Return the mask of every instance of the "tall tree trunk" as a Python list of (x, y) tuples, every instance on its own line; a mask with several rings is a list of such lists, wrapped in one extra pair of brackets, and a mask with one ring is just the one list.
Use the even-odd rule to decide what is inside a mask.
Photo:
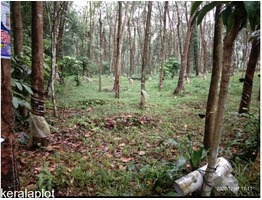
[(148, 54), (147, 61), (149, 68), (149, 73), (150, 79), (153, 75), (153, 69), (151, 55), (152, 49), (152, 45), (150, 44), (151, 42), (151, 33), (147, 36), (149, 37), (148, 40), (149, 47), (148, 50)]
[(159, 91), (161, 92), (163, 87), (164, 73), (165, 56), (166, 48), (165, 50), (166, 46), (166, 20), (168, 5), (168, 1), (165, 1), (164, 11), (163, 22), (163, 27), (164, 25), (163, 30), (162, 43), (161, 60), (161, 65), (160, 76), (159, 87)]
[(32, 113), (39, 116), (44, 116), (44, 80), (43, 59), (43, 8), (43, 4), (40, 0), (39, 2), (32, 2), (32, 56), (32, 81), (31, 79), (33, 94), (31, 97)]
[(198, 61), (199, 55), (199, 43), (198, 36), (199, 38), (198, 30), (196, 25), (197, 24), (193, 25), (192, 38), (191, 36), (192, 40), (190, 40), (194, 43), (192, 44), (193, 52), (193, 58), (194, 68), (196, 72), (196, 76), (199, 76), (199, 65)]
[[(57, 45), (56, 47), (57, 51), (56, 62), (57, 62), (62, 59), (63, 59), (63, 47), (64, 31), (65, 24), (67, 11), (68, 7), (68, 1), (63, 1), (62, 6), (61, 4), (62, 8), (61, 13), (59, 21), (59, 26), (57, 40)], [(63, 66), (61, 65), (59, 66), (58, 67), (58, 71), (62, 72), (63, 70)], [(58, 77), (61, 78), (63, 79), (63, 77)]]
[(90, 19), (89, 20), (89, 27), (88, 38), (89, 36), (88, 48), (87, 52), (88, 62), (85, 74), (85, 76), (89, 77), (90, 75), (90, 70), (92, 66), (92, 53), (93, 47), (92, 49), (93, 41), (93, 35), (94, 23), (92, 11), (92, 1), (90, 1), (89, 4)]
[(145, 32), (144, 48), (143, 51), (142, 68), (141, 85), (141, 93), (140, 108), (143, 109), (145, 108), (145, 89), (145, 69), (148, 63), (147, 57), (148, 59), (149, 44), (150, 26), (151, 19), (152, 5), (152, 1), (149, 1), (148, 4), (148, 9), (146, 25)]
[(55, 89), (56, 71), (56, 46), (57, 42), (56, 27), (55, 28), (54, 26), (55, 30), (52, 30), (51, 37), (51, 69), (51, 81), (50, 83), (51, 95), (53, 107), (53, 114), (56, 118), (57, 116), (57, 111), (55, 95)]
[(103, 44), (102, 29), (102, 25), (101, 12), (102, 12), (100, 9), (100, 13), (99, 24), (100, 25), (99, 28), (100, 44), (100, 49), (99, 53), (100, 51), (99, 58), (100, 56), (99, 63), (98, 71), (99, 75), (99, 92), (101, 92), (101, 75), (102, 71), (103, 57), (103, 50), (102, 52)]
[(13, 126), (14, 120), (12, 105), (12, 98), (11, 75), (11, 63), (10, 59), (1, 59), (1, 138), (5, 139), (1, 145), (1, 184), (2, 192), (7, 191), (19, 191), (19, 181), (17, 173), (16, 161), (14, 152), (15, 146), (15, 142)]
[(215, 16), (215, 28), (214, 33), (213, 54), (213, 64), (212, 73), (209, 91), (207, 104), (206, 111), (205, 125), (204, 142), (203, 141), (205, 149), (210, 149), (212, 145), (213, 141), (212, 135), (213, 135), (215, 120), (216, 107), (218, 90), (218, 85), (220, 77), (222, 61), (222, 32), (223, 28), (222, 21), (221, 17), (219, 17), (219, 13), (221, 12), (222, 6), (220, 5), (221, 6), (217, 6)]
[[(117, 25), (119, 24), (115, 23), (114, 24), (114, 30), (112, 34), (112, 39), (113, 37), (112, 41), (113, 45), (111, 46), (113, 46), (113, 50), (111, 58), (111, 62), (109, 63), (111, 63), (110, 67), (111, 66), (110, 70), (111, 72), (111, 68), (114, 67), (114, 71), (113, 75), (115, 78), (115, 72), (116, 74), (115, 69), (116, 61), (116, 57), (117, 41)], [(116, 11), (115, 22), (117, 21), (117, 13)], [(111, 28), (113, 26), (112, 24)], [(115, 89), (114, 87), (113, 90)], [(114, 86), (115, 88), (115, 85)]]
[(253, 79), (257, 62), (259, 56), (260, 50), (260, 41), (258, 41), (254, 39), (253, 43), (252, 41), (252, 46), (251, 50), (247, 67), (246, 72), (243, 88), (242, 95), (239, 108), (239, 113), (247, 113), (249, 112), (251, 99), (252, 91)]
[(58, 25), (59, 21), (57, 20), (59, 19), (58, 16), (60, 12), (61, 8), (60, 2), (54, 2), (53, 7), (53, 12), (51, 16), (52, 16), (51, 23), (50, 36), (51, 34), (51, 78), (50, 82), (51, 96), (53, 107), (53, 114), (56, 118), (57, 116), (57, 110), (55, 92), (55, 84), (57, 72), (56, 68), (57, 52), (57, 47), (58, 29), (59, 28)]
[(132, 76), (134, 72), (134, 58), (135, 42), (135, 28), (134, 31), (134, 36), (132, 39), (131, 28), (131, 18), (128, 23), (128, 27), (129, 39), (129, 45), (130, 51), (129, 56), (130, 54), (130, 60), (129, 64), (130, 64), (129, 74), (129, 78), (132, 78)]
[(179, 9), (177, 3), (177, 1), (175, 1), (175, 4), (177, 12), (177, 17), (178, 21), (177, 26), (177, 32), (179, 43), (178, 41), (179, 46), (180, 60), (181, 64), (183, 59), (182, 56), (183, 58), (182, 54), (183, 56), (182, 51), (182, 43), (181, 45), (182, 41), (180, 35), (180, 22), (181, 24)]
[(171, 37), (173, 37), (173, 55), (176, 59), (178, 57), (177, 54), (177, 50), (176, 48), (177, 44), (176, 35), (174, 22), (175, 16), (175, 12), (171, 12), (173, 13), (172, 16), (172, 21), (170, 16), (169, 15), (170, 25), (170, 31), (172, 32)]
[(119, 86), (120, 78), (120, 67), (121, 59), (122, 45), (124, 33), (124, 30), (128, 20), (128, 1), (126, 6), (125, 17), (123, 23), (122, 22), (122, 3), (124, 3), (120, 1), (118, 2), (119, 6), (118, 15), (119, 16), (118, 21), (118, 29), (117, 40), (116, 55), (115, 72), (115, 79), (114, 84), (115, 98), (120, 98), (120, 84)]
[[(242, 67), (240, 67), (244, 70), (246, 66), (247, 58), (247, 52), (248, 48), (242, 48)], [(244, 31), (244, 32), (243, 36), (244, 34), (243, 44), (244, 42), (243, 46), (246, 47), (248, 46), (248, 37), (249, 34), (248, 31), (247, 27)]]
[[(14, 55), (17, 59), (17, 61), (18, 65), (23, 66), (23, 58), (22, 60), (23, 54), (23, 26), (21, 12), (21, 5), (20, 1), (12, 1), (11, 4), (11, 11), (12, 11), (11, 15), (13, 23), (13, 35), (14, 51)], [(21, 116), (25, 118), (27, 117), (28, 110), (25, 106), (21, 106), (21, 104), (18, 109)], [(25, 96), (27, 96), (28, 95), (26, 91), (24, 90), (20, 92)]]
[(120, 57), (121, 53), (120, 48), (120, 39), (121, 33), (122, 15), (122, 3), (120, 0), (118, 3), (119, 6), (118, 11), (118, 29), (117, 38), (116, 55), (115, 72), (115, 80), (114, 84), (115, 98), (120, 98), (120, 87), (119, 83), (120, 69)]
[(205, 33), (206, 25), (206, 21), (204, 21), (204, 24), (201, 24), (200, 27), (201, 42), (202, 46), (203, 56), (203, 62), (204, 60), (203, 65), (204, 65), (203, 69), (203, 72), (204, 74), (207, 73), (208, 63), (207, 46), (207, 41), (205, 39)]
[(185, 70), (187, 63), (187, 59), (189, 47), (190, 40), (191, 34), (191, 26), (190, 28), (191, 20), (191, 16), (190, 18), (190, 22), (188, 27), (187, 28), (186, 38), (185, 40), (183, 54), (181, 59), (181, 63), (179, 75), (179, 78), (177, 86), (173, 93), (173, 95), (178, 95), (184, 88), (184, 84), (183, 86), (184, 80), (184, 76)]
[(21, 5), (20, 1), (12, 1), (11, 4), (12, 15), (13, 23), (13, 30), (14, 46), (14, 54), (19, 57), (22, 57), (23, 55), (23, 28), (21, 12)]
[(221, 136), (221, 132), (223, 121), (225, 108), (228, 92), (230, 78), (230, 74), (232, 66), (232, 57), (235, 38), (236, 38), (241, 28), (240, 24), (242, 19), (235, 16), (233, 26), (226, 35), (224, 39), (223, 48), (222, 76), (221, 79), (219, 97), (217, 107), (216, 115), (216, 119), (213, 132), (213, 143), (210, 151), (207, 169), (204, 177), (204, 181), (201, 193), (204, 196), (210, 196), (211, 188), (212, 190), (212, 185), (213, 175), (216, 169), (216, 164), (218, 153)]
[(188, 78), (190, 78), (190, 71), (192, 60), (193, 49), (192, 34), (191, 35), (189, 40), (189, 44), (187, 56), (186, 72), (185, 76)]

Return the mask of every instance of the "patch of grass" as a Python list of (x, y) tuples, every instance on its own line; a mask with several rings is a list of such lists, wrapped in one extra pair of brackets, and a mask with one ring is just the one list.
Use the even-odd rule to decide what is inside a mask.
[[(140, 92), (140, 81), (134, 80), (133, 84), (128, 84), (128, 77), (121, 77), (120, 84), (120, 99), (114, 99), (114, 92), (110, 91), (113, 87), (113, 80), (105, 77), (102, 78), (102, 92), (98, 92), (98, 77), (93, 77), (93, 83), (87, 83), (83, 80), (81, 85), (76, 87), (72, 76), (68, 79), (65, 86), (60, 88), (57, 96), (59, 119), (52, 119), (59, 133), (53, 132), (50, 140), (51, 150), (45, 151), (39, 151), (33, 156), (43, 158), (47, 152), (51, 169), (56, 168), (51, 171), (57, 196), (171, 196), (178, 196), (172, 186), (172, 182), (190, 172), (190, 158), (194, 168), (206, 163), (207, 159), (200, 162), (198, 149), (202, 144), (205, 120), (199, 118), (198, 113), (205, 113), (210, 80), (210, 74), (207, 74), (207, 81), (197, 77), (192, 77), (189, 84), (185, 84), (185, 90), (175, 98), (172, 94), (177, 83), (177, 76), (172, 80), (164, 80), (164, 87), (162, 92), (158, 92), (158, 75), (146, 83), (146, 90), (148, 97), (145, 110), (139, 110)], [(240, 73), (231, 78), (227, 105), (222, 130), (222, 139), (220, 155), (233, 160), (241, 153), (240, 144), (248, 134), (249, 127), (244, 127), (248, 120), (247, 118), (240, 118), (234, 114), (238, 109), (243, 85), (238, 81)], [(241, 186), (251, 184), (244, 179), (247, 171), (243, 164), (240, 160), (234, 164), (235, 175), (239, 180)], [(259, 195), (259, 188), (257, 184), (253, 184), (254, 190), (250, 193), (242, 191), (242, 195)], [(256, 101), (252, 100), (251, 113), (258, 113), (259, 105)], [(259, 80), (254, 81), (253, 98), (258, 94)], [(30, 162), (25, 165), (31, 168), (39, 167), (39, 163)], [(166, 141), (177, 141), (182, 149), (169, 143)], [(24, 178), (29, 172), (21, 176), (22, 184), (28, 184)], [(47, 111), (52, 108), (51, 103), (47, 102)], [(27, 152), (20, 155), (21, 160), (26, 157)], [(187, 143), (188, 135), (191, 139), (191, 143)], [(51, 118), (51, 113), (46, 116)]]

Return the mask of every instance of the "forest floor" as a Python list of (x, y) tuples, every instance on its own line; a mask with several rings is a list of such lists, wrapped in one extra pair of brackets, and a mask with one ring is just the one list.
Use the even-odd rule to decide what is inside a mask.
[[(146, 89), (148, 96), (145, 110), (139, 110), (140, 92), (140, 81), (134, 80), (133, 84), (128, 84), (128, 77), (122, 77), (120, 84), (120, 99), (114, 99), (114, 92), (109, 91), (113, 88), (113, 80), (107, 77), (102, 77), (102, 92), (98, 92), (98, 78), (94, 77), (92, 83), (88, 83), (83, 80), (80, 86), (76, 86), (73, 77), (68, 78), (64, 87), (58, 85), (57, 94), (58, 118), (52, 116), (52, 105), (49, 99), (46, 103), (46, 120), (51, 126), (51, 136), (48, 146), (30, 150), (17, 141), (17, 157), (21, 189), (33, 190), (43, 188), (47, 190), (55, 189), (55, 196), (178, 196), (172, 183), (177, 179), (187, 174), (197, 167), (204, 166), (207, 162), (206, 152), (202, 154), (201, 162), (194, 166), (190, 165), (191, 153), (202, 148), (205, 119), (201, 119), (198, 115), (205, 112), (210, 80), (210, 73), (206, 81), (198, 77), (191, 78), (190, 83), (185, 85), (185, 90), (176, 98), (172, 94), (177, 83), (177, 76), (172, 80), (165, 80), (162, 93), (158, 92), (158, 76), (146, 82)], [(240, 190), (238, 196), (260, 196), (260, 176), (254, 181), (249, 181), (250, 173), (257, 149), (255, 129), (259, 113), (260, 103), (256, 100), (259, 89), (259, 77), (255, 75), (252, 98), (250, 117), (242, 117), (237, 114), (243, 85), (239, 80), (243, 75), (239, 73), (231, 77), (229, 93), (223, 125), (221, 143), (219, 155), (229, 160), (233, 167), (233, 174), (238, 180)], [(215, 192), (216, 196), (235, 195), (228, 192)], [(16, 135), (22, 139), (18, 131)], [(29, 133), (29, 128), (23, 131)]]

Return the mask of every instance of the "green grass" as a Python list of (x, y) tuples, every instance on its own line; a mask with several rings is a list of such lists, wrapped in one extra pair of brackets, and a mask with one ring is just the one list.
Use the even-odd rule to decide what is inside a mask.
[[(57, 85), (57, 99), (59, 118), (52, 118), (51, 103), (47, 102), (46, 106), (48, 113), (46, 117), (47, 121), (51, 121), (58, 130), (52, 134), (50, 145), (57, 147), (50, 152), (48, 157), (44, 157), (42, 162), (30, 163), (30, 167), (43, 166), (44, 162), (49, 162), (49, 167), (53, 169), (52, 174), (52, 182), (58, 196), (135, 196), (170, 195), (175, 196), (177, 195), (171, 183), (182, 176), (190, 172), (189, 159), (184, 166), (178, 166), (178, 160), (183, 156), (179, 149), (168, 141), (186, 142), (189, 135), (192, 140), (192, 146), (197, 147), (201, 146), (203, 138), (205, 120), (199, 118), (198, 114), (205, 112), (210, 80), (210, 73), (205, 80), (195, 77), (191, 78), (190, 84), (185, 84), (185, 89), (177, 98), (172, 95), (177, 83), (177, 76), (172, 80), (165, 80), (162, 93), (158, 92), (158, 77), (153, 77), (152, 81), (146, 81), (146, 90), (149, 96), (146, 102), (146, 110), (139, 109), (140, 93), (140, 81), (134, 80), (133, 84), (129, 85), (127, 77), (121, 77), (120, 84), (120, 99), (114, 99), (114, 92), (108, 92), (113, 86), (113, 80), (106, 77), (102, 77), (102, 92), (98, 92), (98, 78), (94, 76), (93, 83), (82, 82), (80, 86), (76, 86), (72, 77), (68, 78), (64, 87)], [(243, 127), (248, 118), (240, 118), (237, 114), (243, 84), (238, 81), (241, 75), (237, 74), (231, 78), (228, 100), (222, 132), (222, 141), (220, 155), (226, 157), (233, 163), (239, 151), (241, 152), (241, 137), (248, 136), (250, 129)], [(259, 113), (259, 104), (255, 99), (258, 93), (259, 80), (255, 78), (253, 90), (251, 112), (255, 114)], [(245, 166), (238, 162), (234, 166), (237, 170), (236, 176), (239, 176), (242, 185), (249, 184), (247, 177), (240, 174), (241, 170), (250, 169), (251, 165)], [(259, 189), (256, 184), (256, 189), (251, 193), (240, 193), (246, 195), (259, 195)], [(43, 150), (37, 152), (40, 157), (47, 151)], [(28, 184), (23, 175), (22, 178), (24, 187)], [(207, 162), (206, 158), (201, 162), (201, 166)]]

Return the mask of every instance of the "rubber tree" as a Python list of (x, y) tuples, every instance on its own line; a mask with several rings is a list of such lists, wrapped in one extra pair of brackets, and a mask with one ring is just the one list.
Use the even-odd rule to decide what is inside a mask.
[(51, 94), (52, 101), (53, 107), (53, 114), (56, 118), (57, 116), (57, 110), (55, 92), (55, 83), (57, 78), (59, 78), (58, 73), (57, 61), (59, 57), (61, 59), (61, 48), (63, 32), (65, 21), (64, 23), (65, 14), (67, 7), (67, 3), (63, 1), (55, 1), (53, 2), (45, 2), (46, 11), (48, 15), (49, 31), (50, 36), (51, 40), (51, 75), (49, 81), (48, 88)]
[[(186, 37), (184, 45), (183, 53), (181, 57), (181, 64), (180, 68), (179, 75), (178, 83), (173, 93), (173, 95), (178, 95), (184, 88), (184, 79), (185, 71), (187, 64), (187, 60), (189, 48), (191, 33), (191, 26), (192, 14), (189, 20), (190, 23), (188, 23), (186, 34)], [(193, 3), (192, 4), (193, 6)]]
[(118, 24), (117, 37), (116, 52), (115, 67), (114, 72), (115, 70), (115, 77), (114, 86), (113, 88), (115, 92), (115, 98), (120, 98), (120, 83), (119, 85), (120, 79), (120, 68), (121, 58), (122, 46), (124, 34), (124, 30), (126, 26), (129, 16), (127, 11), (129, 10), (129, 2), (126, 2), (126, 6), (125, 17), (122, 23), (122, 8), (123, 2), (119, 0), (118, 5), (119, 5), (118, 10)]
[(102, 28), (103, 24), (101, 14), (102, 12), (100, 8), (99, 13), (99, 41), (100, 51), (99, 51), (100, 53), (99, 57), (100, 57), (98, 66), (99, 80), (99, 92), (101, 92), (102, 84), (101, 75), (102, 71), (103, 59), (103, 50), (102, 52), (103, 45), (103, 41)]
[[(31, 100), (32, 114), (44, 117), (45, 112), (44, 105), (45, 101), (44, 86), (44, 68), (43, 64), (44, 60), (43, 37), (43, 2), (41, 1), (37, 1), (35, 2), (31, 2), (32, 10), (32, 70), (31, 83), (32, 87), (33, 95), (31, 95)], [(29, 145), (31, 148), (36, 138), (32, 136), (32, 140), (31, 140)], [(44, 146), (48, 145), (46, 144), (47, 140), (41, 140), (41, 144)]]
[(166, 22), (168, 6), (168, 1), (165, 1), (164, 3), (163, 26), (162, 42), (161, 59), (161, 67), (160, 74), (159, 87), (159, 91), (161, 92), (163, 87), (164, 75), (164, 66), (165, 62), (166, 46)]
[(204, 147), (207, 149), (211, 148), (213, 140), (212, 135), (214, 129), (215, 117), (215, 113), (217, 99), (218, 89), (218, 84), (220, 79), (222, 60), (222, 32), (223, 28), (222, 19), (219, 15), (221, 11), (222, 7), (222, 5), (218, 5), (216, 9), (215, 18), (215, 23), (213, 45), (213, 65), (211, 79), (208, 96), (208, 98), (206, 110), (205, 127), (204, 138)]
[(120, 57), (121, 53), (120, 49), (121, 45), (120, 43), (121, 43), (120, 39), (121, 35), (121, 31), (122, 15), (122, 3), (120, 0), (118, 3), (119, 7), (118, 8), (118, 30), (117, 37), (116, 54), (115, 71), (115, 79), (114, 84), (115, 98), (120, 98), (120, 87), (119, 83), (120, 71)]
[[(213, 176), (216, 170), (216, 165), (221, 137), (221, 132), (223, 124), (224, 115), (227, 98), (230, 78), (230, 73), (232, 66), (232, 58), (234, 47), (234, 42), (239, 32), (246, 23), (247, 13), (243, 2), (227, 2), (221, 14), (223, 17), (223, 23), (226, 27), (226, 34), (223, 41), (222, 66), (222, 74), (220, 84), (219, 94), (218, 101), (216, 105), (215, 120), (214, 127), (212, 131), (213, 142), (210, 149), (208, 160), (208, 164), (206, 172), (204, 178), (204, 182), (202, 188), (201, 194), (204, 196), (210, 196), (211, 190), (213, 186), (212, 184)], [(199, 25), (200, 23), (207, 12), (212, 9), (216, 6), (225, 3), (221, 2), (211, 2), (205, 6), (195, 14)], [(194, 5), (191, 13), (194, 13), (194, 9), (195, 9), (202, 3), (198, 2)]]
[(260, 53), (260, 43), (259, 38), (254, 38), (252, 44), (251, 50), (247, 66), (246, 73), (244, 80), (244, 82), (241, 99), (239, 109), (239, 113), (248, 113), (250, 109), (251, 96), (252, 94), (253, 79), (258, 58)]
[(260, 3), (259, 1), (256, 1), (252, 2), (244, 2), (246, 9), (250, 11), (251, 12), (247, 12), (250, 23), (250, 27), (253, 32), (251, 39), (252, 43), (251, 51), (249, 56), (245, 77), (243, 83), (244, 83), (242, 93), (239, 109), (239, 113), (248, 113), (250, 109), (250, 105), (252, 92), (253, 79), (256, 67), (260, 52)]
[(143, 50), (142, 64), (142, 68), (141, 85), (141, 95), (140, 108), (143, 109), (145, 108), (145, 69), (147, 65), (148, 61), (148, 57), (149, 45), (149, 39), (150, 29), (151, 19), (152, 5), (152, 1), (149, 1), (148, 4), (148, 8), (146, 24), (145, 33), (144, 47)]
[[(17, 64), (23, 67), (23, 56), (24, 52), (23, 43), (23, 24), (21, 10), (21, 2), (19, 1), (12, 1), (11, 4), (11, 9), (12, 13), (11, 14), (12, 22), (13, 44), (14, 53), (13, 57), (17, 59)], [(18, 108), (18, 110), (21, 116), (25, 118), (27, 118), (26, 117), (28, 113), (28, 109), (24, 106), (20, 105)], [(27, 92), (24, 90), (20, 92), (25, 96), (27, 96)]]
[(13, 30), (14, 46), (14, 54), (19, 57), (22, 57), (23, 55), (23, 27), (21, 11), (21, 2), (19, 1), (13, 1), (11, 2), (12, 18), (13, 26)]

